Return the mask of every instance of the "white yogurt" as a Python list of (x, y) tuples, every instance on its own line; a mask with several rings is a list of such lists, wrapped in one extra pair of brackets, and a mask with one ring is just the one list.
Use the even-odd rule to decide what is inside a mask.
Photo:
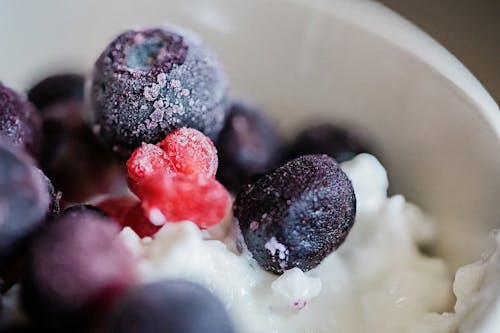
[(186, 278), (206, 286), (223, 301), (234, 321), (238, 332), (244, 333), (383, 332), (454, 332), (458, 327), (458, 322), (472, 306), (474, 295), (478, 293), (488, 266), (485, 261), (462, 268), (457, 274), (454, 289), (458, 299), (455, 309), (458, 314), (445, 312), (453, 310), (453, 289), (451, 276), (443, 260), (423, 255), (418, 248), (433, 242), (435, 234), (432, 222), (416, 207), (406, 202), (402, 196), (387, 197), (388, 180), (385, 170), (372, 155), (362, 154), (341, 166), (351, 179), (357, 196), (357, 211), (356, 222), (345, 243), (314, 269), (305, 273), (296, 268), (278, 276), (263, 271), (245, 250), (242, 254), (237, 251), (239, 239), (236, 225), (229, 219), (213, 230), (201, 231), (191, 222), (165, 225), (152, 240), (142, 241), (128, 228), (121, 233), (139, 259), (138, 276), (141, 281), (147, 282), (169, 277)]

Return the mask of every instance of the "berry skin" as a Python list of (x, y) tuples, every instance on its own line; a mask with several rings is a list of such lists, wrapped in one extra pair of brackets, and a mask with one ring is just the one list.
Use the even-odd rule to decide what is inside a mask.
[(195, 129), (189, 128), (180, 128), (167, 135), (165, 139), (158, 144), (166, 153), (174, 165), (177, 172), (189, 175), (196, 175), (200, 174), (209, 177), (215, 177), (217, 170), (218, 162), (217, 151), (212, 141), (202, 133)]
[(110, 198), (100, 202), (97, 206), (105, 212), (122, 227), (130, 227), (140, 238), (151, 237), (162, 227), (152, 224), (146, 217), (142, 209), (140, 202), (131, 197), (119, 197), (115, 198)]
[(0, 267), (3, 258), (7, 257), (14, 251), (17, 246), (39, 228), (43, 223), (48, 212), (50, 201), (47, 184), (42, 174), (32, 165), (32, 161), (20, 151), (0, 146)]
[(183, 280), (165, 280), (136, 287), (130, 290), (116, 306), (109, 319), (107, 327), (104, 331), (118, 333), (150, 333), (157, 332), (180, 333), (235, 333), (234, 328), (222, 302), (202, 286)]
[(47, 186), (48, 192), (50, 196), (50, 204), (48, 209), (46, 218), (47, 220), (51, 220), (58, 216), (60, 212), (60, 202), (62, 194), (60, 191), (56, 191), (51, 181), (43, 172), (43, 171), (37, 168), (37, 170), (42, 176)]
[(169, 132), (182, 127), (196, 128), (212, 139), (217, 137), (223, 125), (227, 103), (227, 80), (221, 66), (212, 53), (195, 38), (164, 29), (129, 30), (116, 37), (108, 46), (95, 63), (91, 87), (91, 101), (99, 136), (117, 151), (126, 155), (144, 142), (155, 143), (163, 139)]
[(38, 325), (62, 331), (63, 327), (75, 325), (82, 328), (90, 324), (97, 315), (107, 309), (116, 298), (132, 282), (134, 265), (133, 259), (125, 245), (118, 236), (119, 229), (114, 222), (90, 209), (73, 209), (62, 214), (60, 218), (49, 224), (33, 242), (27, 261), (27, 267), (21, 285), (21, 299), (24, 310), (33, 322)]
[(147, 177), (160, 173), (166, 172), (171, 173), (175, 173), (175, 168), (174, 164), (165, 151), (153, 144), (144, 144), (133, 152), (127, 163), (128, 176), (135, 184)]
[(231, 191), (236, 192), (244, 185), (250, 183), (252, 178), (258, 175), (262, 175), (277, 166), (281, 158), (282, 152), (281, 153), (282, 143), (280, 137), (270, 122), (261, 114), (256, 110), (246, 105), (239, 103), (235, 103), (231, 107), (224, 127), (219, 137), (216, 145), (219, 155), (219, 169), (217, 175), (217, 179)]
[(62, 102), (75, 100), (79, 101), (83, 101), (84, 82), (84, 78), (82, 75), (70, 73), (58, 74), (47, 77), (38, 82), (27, 92), (28, 100), (38, 108), (42, 113), (46, 107)]
[(22, 147), (34, 157), (38, 157), (40, 150), (40, 144), (42, 135), (41, 130), (41, 122), (38, 113), (33, 105), (27, 102), (25, 98), (9, 88), (5, 86), (0, 81), (0, 143), (5, 144)]
[(238, 221), (246, 244), (255, 259), (264, 269), (273, 273), (280, 274), (289, 269), (297, 267), (304, 271), (314, 268), (329, 254), (342, 244), (354, 222), (356, 203), (355, 195), (351, 182), (333, 159), (325, 155), (306, 155), (290, 161), (272, 173), (260, 178), (255, 184), (249, 185), (237, 195), (234, 205), (234, 214)]
[(298, 135), (292, 144), (289, 151), (288, 158), (291, 159), (304, 155), (315, 154), (325, 154), (333, 158), (339, 163), (349, 160), (358, 154), (370, 151), (367, 139), (360, 133), (345, 129), (329, 124), (323, 124), (306, 128)]
[(213, 178), (209, 178), (202, 175), (185, 175), (180, 173), (172, 175), (166, 174), (156, 177), (151, 177), (138, 184), (138, 194), (141, 200), (143, 210), (150, 221), (156, 225), (162, 225), (168, 222), (177, 222), (189, 220), (197, 224), (201, 228), (205, 228), (217, 224), (223, 219), (230, 199), (227, 190), (218, 182)]

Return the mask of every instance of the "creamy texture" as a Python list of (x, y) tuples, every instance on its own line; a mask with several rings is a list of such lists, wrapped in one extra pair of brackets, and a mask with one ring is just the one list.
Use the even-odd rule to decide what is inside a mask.
[[(372, 155), (362, 154), (341, 166), (352, 181), (357, 198), (357, 211), (356, 222), (346, 241), (338, 250), (327, 257), (317, 268), (305, 273), (295, 268), (280, 276), (268, 273), (261, 269), (244, 248), (236, 223), (232, 223), (230, 218), (211, 230), (200, 231), (194, 224), (187, 222), (165, 225), (152, 240), (141, 241), (129, 228), (121, 233), (139, 258), (138, 275), (140, 280), (147, 282), (167, 277), (181, 277), (203, 284), (222, 299), (234, 320), (238, 332), (247, 333), (309, 332), (454, 332), (458, 327), (458, 319), (470, 304), (464, 298), (476, 291), (477, 281), (484, 270), (473, 266), (460, 269), (454, 287), (458, 297), (457, 314), (445, 312), (453, 310), (452, 275), (448, 272), (443, 260), (424, 255), (419, 248), (432, 244), (435, 234), (432, 222), (416, 207), (406, 202), (402, 195), (387, 197), (388, 180), (385, 170)], [(273, 251), (279, 245), (270, 243), (268, 250)]]

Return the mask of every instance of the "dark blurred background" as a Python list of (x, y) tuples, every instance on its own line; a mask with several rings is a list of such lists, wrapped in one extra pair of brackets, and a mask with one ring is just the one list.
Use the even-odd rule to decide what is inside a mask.
[(416, 24), (442, 44), (462, 62), (478, 79), (486, 88), (496, 101), (500, 105), (500, 0), (378, 0)]

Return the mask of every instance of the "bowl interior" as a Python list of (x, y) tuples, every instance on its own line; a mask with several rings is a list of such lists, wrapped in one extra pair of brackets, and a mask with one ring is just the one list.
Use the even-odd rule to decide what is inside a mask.
[[(441, 231), (438, 251), (447, 258), (452, 267), (475, 260), (482, 249), (488, 230), (500, 225), (500, 163), (498, 125), (488, 121), (480, 104), (432, 65), (395, 41), (403, 30), (413, 29), (415, 35), (422, 33), (394, 14), (375, 4), (343, 1), (253, 0), (117, 1), (88, 0), (84, 2), (30, 1), (28, 11), (26, 2), (7, 0), (0, 12), (2, 52), (0, 66), (0, 78), (9, 85), (24, 89), (35, 80), (52, 71), (64, 69), (88, 71), (100, 51), (113, 36), (129, 27), (170, 22), (196, 31), (217, 51), (231, 78), (235, 95), (256, 103), (270, 112), (285, 132), (289, 134), (306, 122), (330, 121), (363, 129), (371, 136), (389, 173), (392, 193), (400, 192), (436, 218)], [(426, 42), (412, 48), (424, 52), (436, 52), (454, 62), (454, 58), (426, 37)], [(400, 25), (382, 34), (370, 29), (370, 24), (383, 24), (389, 18)], [(474, 80), (467, 71), (458, 72), (460, 80)], [(371, 18), (361, 22), (362, 15)]]

